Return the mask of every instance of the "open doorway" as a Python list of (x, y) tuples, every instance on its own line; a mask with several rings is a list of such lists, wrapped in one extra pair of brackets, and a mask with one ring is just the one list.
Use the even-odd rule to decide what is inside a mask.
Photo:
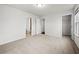
[(26, 20), (26, 35), (31, 35), (32, 33), (32, 18), (31, 17), (27, 19), (29, 20)]
[(62, 16), (62, 36), (71, 36), (71, 15), (64, 15), (66, 16)]
[(41, 29), (42, 27), (41, 31), (42, 29), (42, 34), (45, 34), (45, 20), (44, 17), (41, 21)]

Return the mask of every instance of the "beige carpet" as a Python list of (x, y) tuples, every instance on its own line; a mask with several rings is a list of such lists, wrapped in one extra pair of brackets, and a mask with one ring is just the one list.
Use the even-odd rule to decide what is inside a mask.
[(30, 53), (35, 54), (67, 54), (65, 53), (70, 54), (75, 53), (74, 46), (73, 48), (72, 39), (71, 41), (70, 37), (66, 37), (68, 36), (60, 38), (48, 36), (46, 35), (37, 35), (32, 37), (31, 36), (27, 36), (25, 39), (17, 40), (17, 41), (6, 44), (0, 46), (0, 53), (7, 54), (25, 54), (23, 53), (28, 54)]

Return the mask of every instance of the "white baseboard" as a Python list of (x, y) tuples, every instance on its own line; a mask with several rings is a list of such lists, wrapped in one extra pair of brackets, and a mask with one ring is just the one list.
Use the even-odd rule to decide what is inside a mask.
[(5, 41), (1, 42), (0, 41), (0, 45), (3, 45), (8, 43), (13, 42), (17, 40), (19, 40), (25, 38), (25, 36), (20, 36), (22, 37), (17, 37), (17, 38)]

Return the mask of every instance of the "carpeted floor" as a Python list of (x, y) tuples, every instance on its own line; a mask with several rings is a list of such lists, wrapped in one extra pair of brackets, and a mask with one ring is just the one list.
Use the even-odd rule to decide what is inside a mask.
[(5, 54), (71, 54), (78, 53), (79, 51), (76, 46), (74, 42), (72, 42), (74, 41), (69, 38), (71, 37), (65, 36), (61, 38), (54, 37), (45, 35), (37, 35), (35, 36), (28, 36), (24, 39), (19, 40), (6, 44), (0, 46), (0, 53)]

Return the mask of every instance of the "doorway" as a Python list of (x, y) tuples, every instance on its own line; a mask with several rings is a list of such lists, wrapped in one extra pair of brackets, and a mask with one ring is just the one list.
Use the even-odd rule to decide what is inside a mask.
[(66, 16), (62, 16), (62, 36), (71, 36), (71, 15), (64, 15)]
[(30, 16), (26, 21), (26, 35), (32, 35), (32, 18)]
[(41, 22), (42, 34), (45, 34), (45, 21), (44, 17), (41, 21)]

